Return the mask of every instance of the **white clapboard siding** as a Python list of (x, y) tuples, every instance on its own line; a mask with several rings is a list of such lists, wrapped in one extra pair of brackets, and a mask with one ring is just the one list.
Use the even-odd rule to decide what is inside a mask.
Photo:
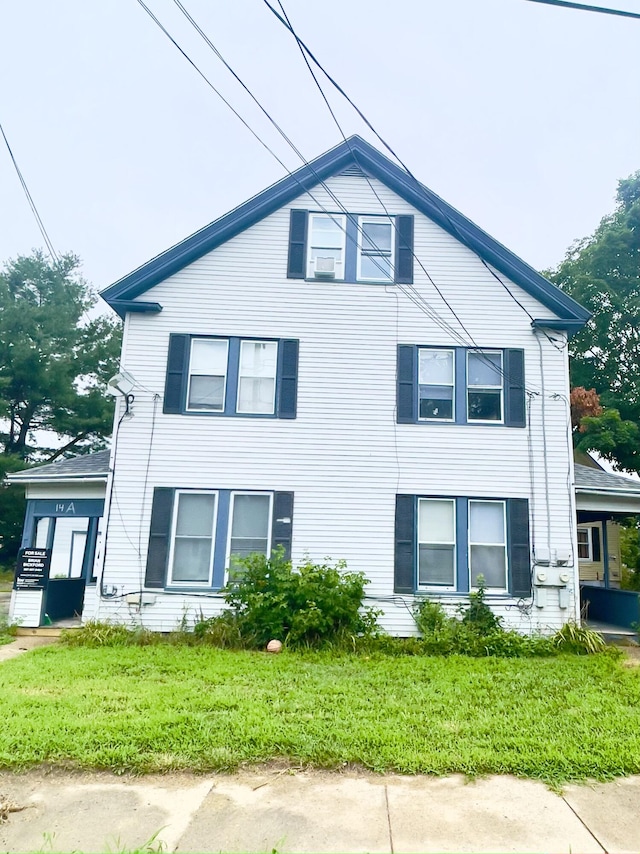
[(40, 623), (43, 590), (13, 590), (12, 593), (9, 611), (11, 624), (27, 628), (38, 627)]
[[(552, 313), (508, 279), (503, 287), (476, 255), (381, 184), (372, 182), (391, 214), (415, 214), (415, 252), (433, 281), (414, 263), (414, 286), (420, 297), (467, 341), (469, 332), (477, 347), (524, 348), (526, 385), (530, 392), (530, 426), (526, 429), (483, 425), (396, 424), (396, 355), (398, 343), (453, 346), (461, 343), (422, 311), (396, 286), (314, 282), (286, 279), (289, 208), (337, 209), (322, 187), (273, 214), (148, 291), (143, 298), (161, 303), (162, 313), (127, 316), (122, 364), (137, 380), (132, 418), (124, 419), (118, 431), (116, 467), (103, 582), (123, 594), (143, 587), (153, 488), (157, 486), (295, 491), (292, 559), (346, 559), (349, 569), (366, 572), (372, 603), (384, 609), (384, 627), (404, 635), (415, 630), (410, 612), (412, 597), (393, 596), (394, 510), (396, 493), (529, 498), (537, 545), (575, 552), (569, 427), (567, 351), (564, 333), (554, 332), (551, 340), (532, 331), (530, 318), (550, 318)], [(300, 341), (297, 419), (281, 420), (164, 415), (162, 409), (169, 333), (296, 338)], [(141, 620), (152, 629), (172, 630), (184, 611), (209, 615), (221, 608), (221, 597), (159, 594), (154, 605), (131, 609), (123, 599), (86, 601), (85, 612), (104, 618)], [(560, 610), (554, 590), (545, 608), (522, 613), (511, 598), (495, 599), (495, 607), (508, 624), (523, 630), (555, 628), (578, 613), (573, 582), (569, 609)], [(338, 176), (326, 182), (350, 212), (381, 213), (382, 209), (364, 178)], [(459, 319), (438, 295), (434, 281)]]

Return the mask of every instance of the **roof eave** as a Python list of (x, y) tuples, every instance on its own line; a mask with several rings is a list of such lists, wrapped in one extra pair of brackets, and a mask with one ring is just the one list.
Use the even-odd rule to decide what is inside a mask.
[(522, 260), (361, 138), (356, 136), (337, 146), (255, 196), (235, 209), (151, 260), (103, 291), (100, 295), (110, 304), (132, 300), (229, 239), (262, 219), (353, 162), (378, 179), (457, 239), (551, 310), (560, 320), (581, 326), (590, 318), (590, 313)]

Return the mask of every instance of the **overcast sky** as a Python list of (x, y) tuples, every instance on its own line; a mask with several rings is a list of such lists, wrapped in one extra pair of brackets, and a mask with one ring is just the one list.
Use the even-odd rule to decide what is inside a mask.
[[(613, 208), (617, 180), (640, 168), (640, 21), (555, 8), (520, 0), (282, 0), (300, 34), (419, 179), (539, 270), (559, 263), (571, 242), (592, 232), (602, 216)], [(210, 90), (134, 0), (5, 0), (0, 9), (0, 119), (56, 249), (80, 254), (86, 276), (99, 290), (285, 175), (281, 168)], [(310, 160), (341, 140), (293, 41), (260, 0), (182, 0), (210, 38)], [(301, 164), (169, 0), (146, 0), (150, 7), (238, 110), (292, 170)], [(5, 148), (0, 146), (0, 262), (43, 244)], [(331, 92), (345, 130), (375, 142), (356, 115)], [(619, 8), (640, 12), (640, 0), (610, 0)]]

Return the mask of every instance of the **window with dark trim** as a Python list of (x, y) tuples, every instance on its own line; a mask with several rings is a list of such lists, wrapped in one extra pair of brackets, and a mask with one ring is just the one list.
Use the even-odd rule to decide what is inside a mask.
[(414, 220), (412, 215), (389, 216), (385, 215), (310, 211), (294, 209), (290, 211), (290, 223), (287, 277), (319, 281), (335, 280), (348, 283), (397, 284), (413, 283), (413, 242)]
[(459, 347), (444, 347), (400, 344), (397, 350), (397, 419), (399, 423), (419, 423), (492, 424), (513, 427), (526, 427), (525, 387), (524, 382), (524, 351), (520, 349), (471, 349)]
[(478, 498), (429, 495), (396, 495), (394, 591), (400, 593), (467, 593), (478, 586), (478, 578), (482, 575), (489, 593), (526, 597), (531, 594), (531, 570), (529, 536), (529, 512), (527, 499), (486, 497)]
[(239, 559), (256, 553), (268, 556), (275, 547), (282, 547), (286, 558), (290, 559), (293, 515), (293, 493), (277, 491), (212, 489), (192, 489), (155, 487), (153, 499), (145, 580), (145, 586), (151, 588), (221, 589), (231, 575), (242, 570), (236, 565)]
[(295, 418), (297, 411), (298, 341), (294, 339), (268, 339), (172, 334), (169, 343), (163, 412), (173, 414), (282, 418)]

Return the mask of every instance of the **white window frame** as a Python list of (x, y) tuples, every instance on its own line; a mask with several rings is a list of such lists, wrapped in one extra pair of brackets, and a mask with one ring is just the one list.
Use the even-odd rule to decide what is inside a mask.
[[(356, 276), (357, 281), (382, 283), (389, 284), (395, 282), (395, 244), (396, 238), (395, 229), (395, 221), (393, 217), (376, 215), (363, 215), (358, 217), (357, 263)], [(376, 254), (370, 254), (363, 251), (363, 227), (365, 223), (373, 223), (378, 224), (382, 222), (389, 225), (391, 229), (391, 234), (390, 249), (389, 253), (380, 251)], [(390, 257), (390, 275), (388, 278), (384, 276), (366, 277), (361, 274), (362, 256), (375, 258), (379, 256)]]
[[(329, 281), (334, 280), (344, 280), (346, 268), (346, 215), (342, 214), (321, 213), (317, 212), (310, 212), (308, 217), (307, 250), (307, 267), (306, 274), (309, 279), (320, 280), (324, 278)], [(340, 247), (329, 247), (317, 246), (312, 243), (313, 229), (313, 222), (317, 219), (327, 219), (327, 218), (339, 224), (342, 236), (342, 242)], [(333, 250), (341, 248), (341, 261), (336, 263), (336, 275), (333, 277), (316, 277), (314, 259), (311, 258), (311, 249), (322, 249)], [(337, 269), (340, 264), (341, 270)]]
[[(587, 534), (587, 543), (580, 543), (579, 539), (577, 540), (578, 546), (578, 560), (584, 562), (593, 562), (593, 526), (577, 526), (577, 537), (580, 531), (585, 531)], [(588, 557), (581, 557), (579, 553), (581, 545), (588, 545)]]
[[(197, 588), (206, 587), (211, 587), (213, 583), (213, 570), (215, 553), (217, 522), (219, 507), (219, 492), (215, 490), (202, 490), (176, 489), (174, 493), (173, 513), (168, 566), (169, 566), (168, 580), (167, 585), (173, 587)], [(209, 567), (208, 581), (193, 581), (173, 580), (173, 565), (175, 549), (176, 531), (180, 498), (181, 494), (214, 496), (213, 523), (211, 538), (211, 549)]]
[[(486, 584), (486, 590), (490, 593), (507, 593), (509, 589), (509, 569), (508, 536), (506, 512), (506, 501), (498, 499), (469, 499), (468, 504), (467, 536), (468, 540), (467, 544), (469, 583), (469, 589), (473, 591), (478, 590), (478, 586), (473, 586), (471, 578), (472, 574), (471, 557), (471, 550), (472, 546), (502, 546), (504, 549), (504, 571), (505, 587), (491, 587)], [(473, 542), (471, 538), (471, 526), (472, 504), (486, 504), (488, 503), (502, 505), (504, 540), (502, 543), (481, 541)]]
[[(276, 389), (278, 373), (279, 341), (271, 339), (240, 339), (238, 362), (237, 389), (236, 394), (236, 414), (261, 415), (275, 415)], [(249, 375), (242, 375), (242, 351), (245, 344), (271, 344), (275, 346), (276, 355), (274, 368), (273, 381), (273, 394), (270, 412), (256, 412), (250, 409), (240, 409), (240, 386), (242, 377), (247, 378), (260, 379)]]
[[(496, 349), (476, 349), (472, 348), (467, 350), (466, 361), (466, 419), (468, 424), (504, 424), (505, 415), (504, 406), (504, 350)], [(501, 380), (500, 385), (472, 385), (469, 381), (469, 359), (470, 355), (500, 355), (500, 376)], [(480, 391), (484, 390), (491, 391), (500, 389), (500, 405), (501, 419), (480, 419), (470, 417), (469, 410), (469, 391)]]
[(267, 491), (245, 490), (236, 490), (231, 492), (229, 504), (229, 513), (225, 562), (225, 570), (224, 583), (228, 583), (231, 554), (231, 546), (234, 508), (236, 496), (250, 495), (251, 496), (269, 496), (268, 526), (267, 539), (267, 558), (271, 552), (272, 543), (273, 509), (274, 493)]
[[(439, 347), (418, 347), (417, 386), (418, 401), (417, 405), (418, 409), (418, 421), (438, 423), (455, 423), (456, 419), (456, 352), (455, 348)], [(447, 386), (450, 384), (442, 383), (420, 383), (420, 351), (435, 352), (446, 352), (452, 354), (452, 380), (451, 384), (452, 392), (452, 418), (426, 418), (420, 416), (420, 386)]]
[[(217, 413), (224, 414), (226, 405), (226, 400), (227, 386), (229, 374), (229, 355), (230, 343), (228, 338), (221, 338), (213, 336), (196, 336), (191, 338), (189, 354), (188, 377), (185, 404), (185, 412)], [(190, 393), (192, 374), (191, 368), (193, 352), (194, 342), (202, 342), (204, 341), (218, 341), (226, 343), (226, 370), (224, 375), (223, 390), (222, 407), (218, 409), (201, 408), (189, 406)], [(202, 375), (205, 376), (218, 376), (214, 374)]]
[[(455, 498), (441, 497), (418, 497), (416, 542), (416, 589), (421, 590), (432, 590), (436, 592), (455, 592), (457, 589), (457, 516), (457, 502)], [(424, 584), (420, 583), (420, 545), (453, 545), (453, 585)], [(442, 541), (436, 542), (424, 541), (420, 539), (420, 506), (422, 503), (437, 502), (448, 502), (453, 505), (453, 541), (449, 542)]]

